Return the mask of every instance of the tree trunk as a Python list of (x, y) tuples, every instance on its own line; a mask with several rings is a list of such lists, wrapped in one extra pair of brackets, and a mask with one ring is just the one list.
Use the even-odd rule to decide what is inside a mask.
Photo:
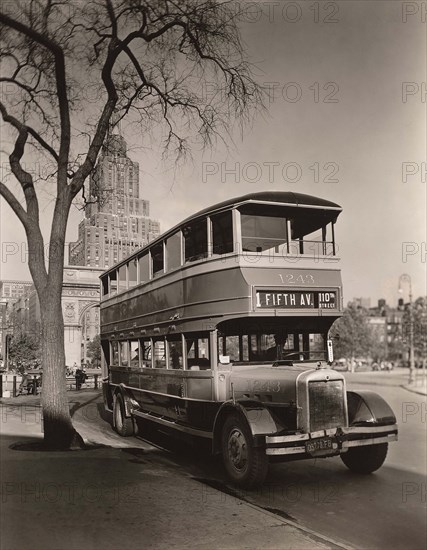
[(62, 287), (57, 282), (50, 286), (45, 296), (40, 296), (41, 312), (42, 348), (43, 379), (42, 384), (42, 405), (45, 446), (51, 449), (67, 450), (71, 448), (84, 446), (82, 439), (73, 427), (69, 410), (68, 398), (66, 388), (66, 378), (64, 344), (64, 327), (61, 303)]

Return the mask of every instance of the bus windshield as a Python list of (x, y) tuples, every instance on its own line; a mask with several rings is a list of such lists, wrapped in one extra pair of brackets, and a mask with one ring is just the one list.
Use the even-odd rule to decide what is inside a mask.
[(335, 251), (333, 224), (335, 220), (335, 212), (302, 209), (298, 210), (262, 204), (251, 204), (240, 207), (242, 242), (242, 251), (273, 254), (292, 254), (333, 255)]
[(241, 364), (248, 363), (263, 363), (270, 364), (275, 361), (299, 362), (304, 361), (322, 361), (327, 360), (327, 333), (291, 332), (278, 331), (274, 332), (251, 334), (219, 335), (218, 342), (218, 353), (228, 361)]

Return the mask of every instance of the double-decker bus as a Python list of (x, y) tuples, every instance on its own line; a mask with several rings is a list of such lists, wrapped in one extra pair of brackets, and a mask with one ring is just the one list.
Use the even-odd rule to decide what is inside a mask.
[(342, 315), (342, 286), (335, 240), (335, 224), (342, 208), (335, 203), (308, 195), (289, 192), (259, 192), (228, 200), (198, 212), (101, 275), (101, 342), (103, 353), (103, 390), (105, 406), (112, 411), (115, 430), (122, 436), (133, 435), (143, 418), (175, 432), (205, 438), (214, 453), (221, 454), (228, 476), (237, 484), (249, 487), (263, 483), (270, 461), (299, 459), (340, 455), (345, 465), (356, 472), (369, 473), (383, 465), (389, 442), (397, 439), (396, 419), (391, 409), (381, 397), (369, 391), (347, 391), (344, 376), (329, 367), (333, 358), (328, 332), (334, 321)]

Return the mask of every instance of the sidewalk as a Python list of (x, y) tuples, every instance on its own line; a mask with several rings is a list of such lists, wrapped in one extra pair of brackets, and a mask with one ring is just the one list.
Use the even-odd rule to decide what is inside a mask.
[[(107, 446), (72, 452), (46, 452), (31, 450), (31, 444), (42, 439), (40, 410), (36, 402), (3, 401), (1, 405), (1, 475), (2, 501), (0, 546), (2, 550), (81, 550), (102, 548), (108, 550), (143, 548), (148, 549), (278, 549), (301, 550), (349, 547), (300, 527), (295, 523), (198, 482), (163, 458), (164, 454), (145, 443), (134, 438), (123, 440), (123, 448)], [(11, 448), (18, 443), (27, 443), (27, 450), (15, 450)]]
[(415, 393), (426, 396), (427, 394), (427, 379), (424, 375), (421, 379), (421, 377), (417, 377), (412, 383), (401, 386), (405, 389), (414, 393)]
[(353, 373), (344, 371), (343, 373), (347, 381), (352, 383), (372, 385), (401, 387), (409, 391), (422, 395), (427, 395), (426, 385), (427, 377), (421, 370), (415, 370), (414, 375), (415, 379), (412, 383), (408, 384), (409, 374), (409, 369), (400, 368), (389, 372), (369, 371), (357, 371)]

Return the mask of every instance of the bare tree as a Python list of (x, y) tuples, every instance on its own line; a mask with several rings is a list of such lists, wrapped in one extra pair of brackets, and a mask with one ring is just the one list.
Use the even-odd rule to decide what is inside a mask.
[[(8, 11), (0, 14), (2, 75), (0, 79), (4, 90), (0, 107), (4, 129), (8, 128), (12, 141), (9, 159), (11, 172), (19, 183), (17, 192), (9, 181), (0, 181), (0, 192), (24, 227), (28, 241), (30, 270), (41, 304), (43, 381), (42, 401), (45, 441), (49, 447), (66, 448), (83, 442), (72, 426), (66, 395), (63, 318), (61, 304), (66, 226), (71, 205), (93, 169), (113, 115), (116, 122), (125, 116), (144, 133), (151, 131), (157, 140), (162, 140), (163, 150), (179, 157), (186, 154), (195, 136), (206, 146), (227, 133), (233, 121), (246, 121), (254, 107), (260, 106), (260, 90), (244, 57), (239, 30), (239, 14), (233, 3), (214, 0), (67, 0), (27, 0), (6, 5)], [(40, 180), (26, 168), (25, 161), (35, 154), (42, 155), (50, 165), (55, 188), (53, 214), (47, 258), (44, 253), (44, 241), (40, 225)], [(89, 103), (87, 99), (88, 85), (96, 89), (96, 101)], [(89, 136), (90, 140), (82, 154), (82, 135)]]

